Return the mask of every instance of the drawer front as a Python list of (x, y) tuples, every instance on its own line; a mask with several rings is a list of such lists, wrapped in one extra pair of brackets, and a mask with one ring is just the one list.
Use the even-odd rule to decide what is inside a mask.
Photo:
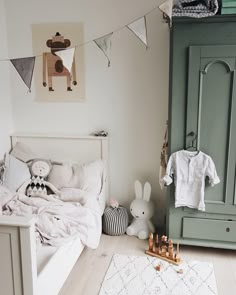
[(183, 237), (186, 238), (198, 239), (209, 240), (221, 241), (236, 242), (236, 222), (234, 221), (215, 220), (195, 218), (190, 218), (186, 217), (184, 218), (183, 219)]

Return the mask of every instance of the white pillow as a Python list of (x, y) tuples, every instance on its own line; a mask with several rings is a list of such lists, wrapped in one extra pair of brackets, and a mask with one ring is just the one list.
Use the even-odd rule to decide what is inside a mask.
[(97, 197), (101, 192), (103, 184), (104, 170), (104, 163), (102, 160), (98, 160), (78, 167), (77, 171), (75, 171), (77, 179), (77, 187), (82, 190), (88, 192), (94, 193)]
[(70, 164), (65, 163), (61, 165), (55, 164), (53, 165), (48, 177), (48, 182), (52, 183), (56, 188), (60, 190), (61, 188), (66, 187), (69, 185), (67, 184), (72, 184), (73, 174), (72, 165)]
[(14, 197), (14, 195), (9, 189), (4, 186), (0, 185), (0, 215), (2, 212), (2, 207)]
[(26, 144), (19, 142), (17, 142), (13, 148), (11, 152), (11, 156), (12, 155), (16, 158), (24, 162), (28, 162), (36, 158), (38, 158), (37, 157)]
[(77, 188), (87, 192), (92, 193), (97, 196), (101, 193), (102, 188), (103, 184), (104, 170), (104, 164), (102, 160), (98, 160), (87, 164), (85, 164), (80, 166), (76, 164), (72, 166), (69, 164), (58, 165), (54, 165), (49, 175), (48, 180), (51, 183), (58, 189), (65, 188)]
[(21, 185), (27, 180), (31, 179), (31, 175), (28, 167), (27, 164), (17, 159), (13, 156), (10, 154), (6, 154), (5, 156), (5, 160), (4, 164), (5, 168), (3, 175), (2, 184), (6, 187), (12, 192), (16, 192)]

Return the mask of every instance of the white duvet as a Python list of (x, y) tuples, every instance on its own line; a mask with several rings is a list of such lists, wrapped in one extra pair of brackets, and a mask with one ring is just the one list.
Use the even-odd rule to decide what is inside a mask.
[(101, 217), (99, 204), (95, 196), (78, 189), (65, 189), (60, 196), (50, 195), (38, 197), (29, 197), (21, 193), (17, 193), (10, 202), (5, 205), (5, 209), (2, 213), (5, 215), (28, 216), (33, 216), (35, 219), (35, 228), (43, 243), (49, 244), (53, 246), (58, 246), (74, 238), (80, 238), (83, 244), (93, 249), (97, 248), (99, 244), (101, 233)]

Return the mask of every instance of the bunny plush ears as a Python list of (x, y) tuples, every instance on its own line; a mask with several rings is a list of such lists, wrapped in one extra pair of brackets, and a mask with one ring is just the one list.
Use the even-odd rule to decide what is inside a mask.
[(142, 192), (142, 183), (141, 185), (140, 181), (136, 180), (134, 185), (135, 189), (136, 199), (142, 199), (148, 202), (149, 202), (151, 195), (151, 186), (149, 182), (146, 182), (144, 186), (144, 190)]

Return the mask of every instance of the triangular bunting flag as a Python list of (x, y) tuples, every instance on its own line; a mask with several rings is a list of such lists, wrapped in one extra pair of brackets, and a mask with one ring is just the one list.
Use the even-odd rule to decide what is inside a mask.
[(114, 32), (110, 33), (95, 40), (93, 40), (97, 46), (101, 49), (107, 58), (108, 60), (108, 68), (110, 65), (110, 58), (111, 42), (111, 37), (113, 33)]
[(75, 48), (69, 48), (71, 49), (59, 50), (61, 51), (56, 51), (55, 54), (61, 58), (63, 62), (64, 67), (70, 72), (71, 72), (71, 70), (74, 58)]
[(10, 59), (10, 60), (15, 68), (30, 91), (31, 91), (31, 85), (33, 73), (35, 61), (35, 57), (28, 57), (24, 58)]
[(128, 25), (126, 26), (145, 44), (145, 45), (147, 49), (147, 36), (146, 21), (146, 17), (144, 16), (139, 19)]
[(168, 16), (171, 21), (172, 18), (172, 10), (174, 3), (174, 1), (172, 0), (167, 0), (159, 6), (159, 8), (162, 12)]

